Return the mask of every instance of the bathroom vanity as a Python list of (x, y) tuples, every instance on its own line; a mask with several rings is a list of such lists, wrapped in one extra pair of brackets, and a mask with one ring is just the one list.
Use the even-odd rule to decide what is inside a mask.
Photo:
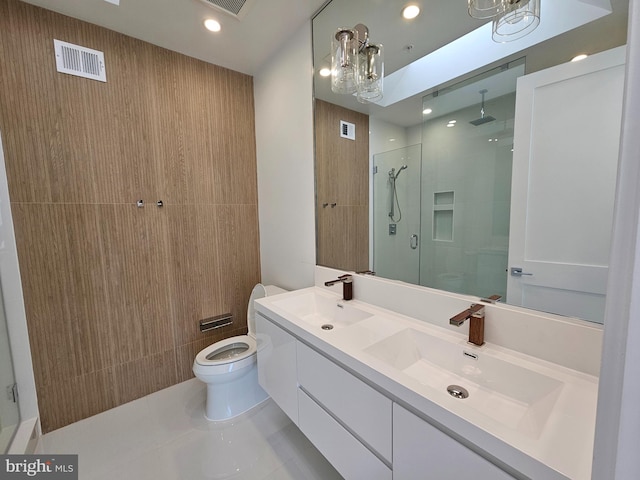
[(318, 286), (257, 300), (258, 365), (260, 384), (334, 467), (347, 479), (471, 478), (489, 480), (517, 478), (590, 479), (597, 394), (597, 377), (489, 342), (480, 348), (467, 343), (465, 334), (444, 327), (450, 318), (442, 318), (442, 327), (358, 300), (344, 302), (339, 294)]

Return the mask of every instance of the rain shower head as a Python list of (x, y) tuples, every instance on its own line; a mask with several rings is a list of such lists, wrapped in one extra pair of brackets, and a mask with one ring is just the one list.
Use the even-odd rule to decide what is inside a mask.
[(481, 125), (485, 123), (491, 122), (497, 120), (492, 116), (488, 115), (486, 116), (483, 114), (481, 118), (468, 122), (475, 126), (477, 126)]
[(468, 122), (475, 126), (477, 126), (490, 122), (497, 120), (493, 116), (489, 115), (485, 115), (484, 105), (485, 101), (485, 95), (488, 90), (484, 89), (479, 91), (482, 97), (481, 112), (481, 118), (473, 120)]

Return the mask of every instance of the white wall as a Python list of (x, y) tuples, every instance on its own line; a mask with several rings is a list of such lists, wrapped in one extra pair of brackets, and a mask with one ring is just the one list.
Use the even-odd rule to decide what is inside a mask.
[(631, 0), (630, 4), (625, 94), (613, 233), (606, 304), (603, 355), (599, 390), (593, 470), (592, 478), (599, 480), (628, 480), (640, 478), (640, 457), (637, 452), (640, 441), (640, 410), (637, 405), (640, 394), (640, 292), (640, 189), (640, 138), (637, 133), (640, 129), (640, 0)]
[(315, 258), (315, 192), (314, 167), (313, 110), (311, 24), (310, 20), (271, 58), (254, 78), (260, 240), (262, 283), (275, 284), (288, 289), (302, 288), (313, 285)]

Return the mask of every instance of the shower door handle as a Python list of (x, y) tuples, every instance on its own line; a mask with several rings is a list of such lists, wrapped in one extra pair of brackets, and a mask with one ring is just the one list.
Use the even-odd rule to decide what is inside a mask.
[(417, 234), (413, 234), (410, 238), (410, 247), (413, 249), (417, 249), (418, 245), (418, 236)]

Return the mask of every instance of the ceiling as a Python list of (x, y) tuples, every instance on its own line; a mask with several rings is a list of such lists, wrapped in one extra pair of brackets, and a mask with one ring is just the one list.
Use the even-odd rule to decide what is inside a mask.
[[(238, 17), (222, 12), (199, 0), (119, 0), (119, 6), (117, 0), (22, 0), (28, 3), (92, 23), (165, 48), (246, 74), (255, 75), (263, 65), (285, 41), (291, 33), (295, 32), (320, 9), (327, 0), (248, 0)], [(206, 18), (214, 18), (221, 23), (222, 29), (219, 33), (208, 32), (202, 24)]]

